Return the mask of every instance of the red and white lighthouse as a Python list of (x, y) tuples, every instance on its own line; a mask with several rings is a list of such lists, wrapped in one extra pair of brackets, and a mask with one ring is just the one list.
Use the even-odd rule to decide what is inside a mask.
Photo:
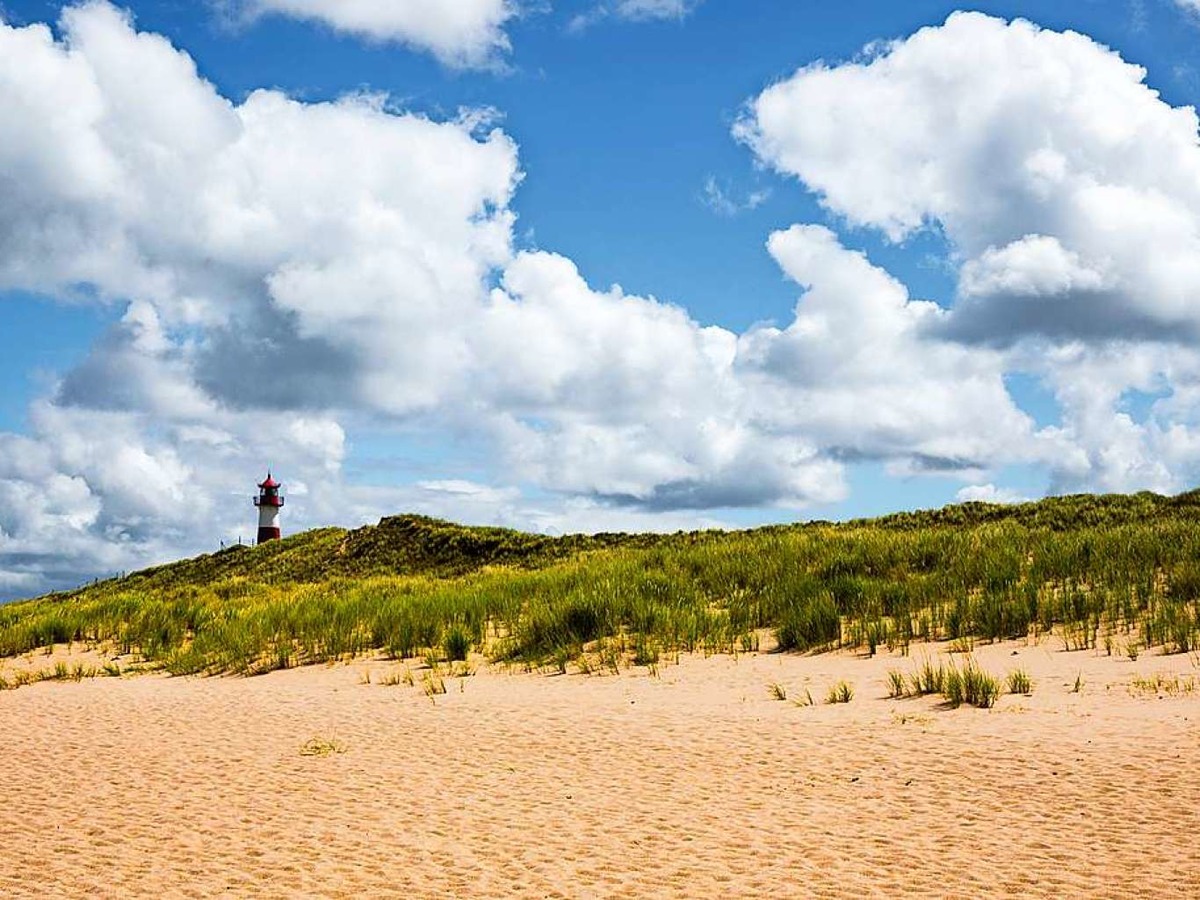
[(267, 541), (281, 539), (281, 531), (279, 523), (280, 510), (284, 504), (285, 500), (279, 493), (282, 485), (273, 479), (269, 470), (266, 480), (258, 484), (259, 494), (254, 500), (254, 505), (259, 509), (259, 523), (257, 539), (257, 543), (261, 544)]

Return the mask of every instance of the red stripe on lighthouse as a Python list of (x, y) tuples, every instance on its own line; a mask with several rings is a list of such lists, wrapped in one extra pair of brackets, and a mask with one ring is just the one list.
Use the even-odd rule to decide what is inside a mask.
[(272, 540), (277, 540), (281, 539), (281, 529), (277, 527), (259, 527), (257, 541), (260, 544)]

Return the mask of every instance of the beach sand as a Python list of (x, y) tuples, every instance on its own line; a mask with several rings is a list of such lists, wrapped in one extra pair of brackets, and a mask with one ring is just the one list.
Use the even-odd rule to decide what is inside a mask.
[[(416, 897), (1033, 896), (1200, 897), (1200, 691), (1161, 694), (1130, 689), (1134, 677), (1200, 675), (1191, 657), (1142, 654), (1137, 660), (1063, 650), (1052, 637), (1039, 644), (1013, 643), (977, 647), (975, 658), (997, 676), (1022, 666), (1036, 681), (1031, 697), (1004, 696), (993, 710), (942, 708), (936, 699), (886, 700), (888, 669), (913, 670), (926, 655), (945, 655), (945, 645), (914, 645), (911, 657), (765, 654), (701, 658), (609, 675), (552, 675), (500, 670), (477, 661), (469, 678), (444, 677), (447, 692), (432, 699), (423, 691), (421, 663), (409, 663), (415, 685), (378, 683), (407, 666), (379, 659), (291, 670), (254, 678), (173, 678), (157, 675), (44, 683), (0, 693), (0, 729), (5, 749), (0, 793), (0, 895), (15, 897), (407, 896)], [(829, 685), (843, 678), (856, 687), (849, 704), (825, 705)], [(304, 756), (302, 747), (315, 739), (342, 752)], [(35, 655), (0, 671), (59, 659)], [(785, 690), (788, 700), (772, 699), (773, 683)]]

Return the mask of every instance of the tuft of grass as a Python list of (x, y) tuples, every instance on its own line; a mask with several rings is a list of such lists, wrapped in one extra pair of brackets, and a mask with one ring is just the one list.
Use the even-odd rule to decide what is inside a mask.
[(613, 675), (619, 675), (622, 658), (622, 652), (617, 645), (613, 643), (606, 642), (601, 644), (600, 651), (600, 661), (602, 666), (610, 670)]
[(854, 693), (853, 687), (847, 682), (843, 680), (838, 682), (831, 686), (826, 696), (826, 704), (835, 704), (848, 703), (853, 699)]
[(782, 701), (786, 701), (788, 696), (786, 688), (782, 685), (778, 683), (771, 683), (768, 687), (768, 692), (773, 700)]
[(1027, 672), (1021, 669), (1017, 669), (1009, 673), (1007, 677), (1007, 685), (1008, 693), (1020, 695), (1030, 695), (1033, 690), (1033, 682)]
[(1002, 692), (999, 680), (979, 668), (973, 661), (969, 661), (962, 671), (963, 699), (966, 703), (981, 708), (992, 708)]
[(635, 638), (633, 664), (639, 666), (647, 666), (656, 665), (660, 658), (660, 651), (656, 642), (639, 633)]
[(335, 737), (314, 736), (302, 745), (299, 752), (301, 756), (326, 757), (335, 754), (341, 754), (346, 752), (346, 746)]
[[(968, 659), (961, 668), (953, 664), (936, 666), (927, 659), (917, 671), (908, 676), (907, 681), (911, 694), (919, 696), (940, 694), (949, 706), (958, 707), (964, 704), (990, 709), (1002, 693), (1000, 680), (982, 670), (973, 659)], [(901, 689), (906, 682), (902, 675), (898, 680)], [(1012, 675), (1008, 682), (1012, 685)]]
[(1082, 673), (1078, 672), (1071, 691), (1073, 693), (1081, 693), (1083, 687), (1085, 683), (1082, 677)]
[(1161, 696), (1168, 696), (1189, 695), (1197, 690), (1197, 682), (1194, 676), (1182, 677), (1178, 675), (1168, 675), (1160, 673), (1150, 677), (1135, 676), (1132, 680), (1130, 686), (1130, 693), (1135, 696), (1147, 694)]
[(903, 698), (909, 695), (907, 687), (907, 679), (903, 672), (896, 670), (892, 670), (888, 672), (888, 699), (898, 699)]
[(444, 695), (446, 691), (445, 683), (441, 675), (432, 671), (428, 671), (424, 674), (422, 687), (425, 695), (432, 700), (437, 695)]
[(403, 675), (399, 669), (393, 669), (383, 675), (379, 681), (379, 685), (392, 687), (405, 683), (405, 676), (407, 675), (409, 685), (412, 685), (411, 674), (405, 667)]
[(563, 647), (555, 650), (552, 659), (552, 665), (554, 669), (558, 674), (565, 675), (568, 670), (568, 666), (572, 658), (571, 648)]
[(443, 637), (442, 648), (447, 660), (451, 662), (460, 662), (466, 660), (471, 649), (472, 639), (466, 628), (459, 624), (455, 624), (448, 629)]
[(965, 695), (962, 674), (956, 667), (951, 666), (946, 669), (944, 674), (942, 695), (948, 704), (956, 708), (964, 703)]
[(949, 652), (953, 654), (968, 654), (974, 652), (974, 639), (970, 636), (961, 636), (954, 639), (950, 644)]
[(940, 664), (936, 666), (927, 658), (916, 672), (908, 677), (912, 695), (923, 696), (945, 693), (946, 668)]

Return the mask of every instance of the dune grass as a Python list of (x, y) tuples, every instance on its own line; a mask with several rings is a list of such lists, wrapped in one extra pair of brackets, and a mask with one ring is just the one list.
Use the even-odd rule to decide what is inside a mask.
[[(893, 670), (888, 673), (889, 699), (940, 695), (949, 706), (957, 707), (965, 704), (985, 708), (993, 707), (1002, 692), (1000, 680), (981, 669), (973, 658), (968, 657), (960, 666), (954, 663), (934, 663), (927, 659), (907, 677), (901, 672)], [(1032, 683), (1022, 669), (1011, 672), (1006, 681), (1012, 693), (1029, 693), (1032, 689)], [(1012, 685), (1016, 685), (1023, 690), (1014, 690)]]
[(1188, 695), (1197, 690), (1197, 681), (1194, 675), (1182, 676), (1175, 674), (1167, 674), (1159, 673), (1149, 677), (1136, 676), (1132, 679), (1129, 689), (1130, 693), (1135, 696), (1144, 695), (1169, 696)]
[(844, 680), (831, 685), (826, 696), (825, 704), (841, 704), (848, 703), (854, 698), (854, 687)]
[[(913, 642), (952, 640), (967, 652), (975, 643), (1056, 632), (1067, 650), (1121, 647), (1190, 653), (1200, 644), (1200, 494), (1166, 498), (1143, 493), (1135, 496), (1059, 498), (1013, 507), (970, 504), (861, 522), (768, 527), (749, 531), (552, 538), (405, 516), (352, 532), (326, 528), (255, 548), (237, 548), (57, 595), (0, 607), (0, 658), (74, 641), (136, 656), (171, 673), (250, 674), (381, 651), (393, 657), (461, 661), (473, 653), (535, 667), (619, 671), (623, 665), (655, 665), (663, 652), (734, 653), (757, 647), (760, 633), (772, 633), (780, 650), (806, 652), (837, 648), (907, 652)], [(921, 693), (943, 693), (931, 671), (916, 673)]]
[(1032, 680), (1026, 671), (1022, 669), (1017, 669), (1008, 674), (1006, 681), (1008, 693), (1018, 695), (1030, 695), (1033, 691), (1033, 684)]

